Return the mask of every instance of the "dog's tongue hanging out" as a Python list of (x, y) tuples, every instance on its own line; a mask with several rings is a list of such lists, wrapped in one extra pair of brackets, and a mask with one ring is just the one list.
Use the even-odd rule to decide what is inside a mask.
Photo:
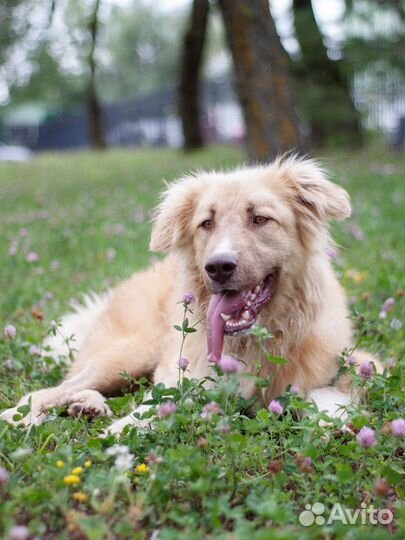
[(225, 329), (225, 319), (240, 310), (245, 305), (245, 301), (242, 297), (242, 293), (230, 291), (228, 292), (216, 294), (211, 297), (207, 313), (207, 328), (208, 350), (208, 359), (213, 362), (218, 362), (221, 357), (222, 353)]
[(238, 292), (239, 291), (226, 291), (222, 293), (214, 294), (211, 298), (207, 312), (207, 330), (208, 352), (208, 360), (215, 363), (220, 360), (222, 353), (224, 341), (224, 334), (234, 334), (248, 329), (255, 323), (258, 313), (262, 307), (271, 297), (275, 278), (274, 273), (272, 273), (259, 285), (250, 290)]

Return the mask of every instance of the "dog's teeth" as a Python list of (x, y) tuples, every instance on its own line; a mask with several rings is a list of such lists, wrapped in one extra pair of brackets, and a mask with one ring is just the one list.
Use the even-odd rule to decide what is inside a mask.
[(251, 301), (247, 301), (246, 305), (249, 307), (253, 304), (252, 303)]
[(256, 299), (256, 294), (251, 294), (250, 298), (251, 298), (252, 301)]
[(242, 318), (246, 320), (249, 320), (250, 319), (250, 315), (249, 310), (248, 312), (247, 310), (242, 313)]
[(258, 294), (257, 293), (260, 291), (260, 287), (258, 284), (254, 289), (254, 293)]
[(226, 322), (227, 321), (231, 318), (231, 316), (223, 313), (220, 314), (220, 315), (222, 319)]

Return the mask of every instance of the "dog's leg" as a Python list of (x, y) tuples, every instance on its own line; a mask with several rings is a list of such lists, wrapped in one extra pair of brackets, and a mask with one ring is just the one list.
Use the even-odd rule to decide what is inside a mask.
[[(73, 364), (67, 379), (56, 387), (42, 390), (24, 396), (16, 406), (1, 413), (0, 417), (12, 424), (17, 424), (21, 423), (26, 426), (32, 424), (39, 425), (45, 420), (49, 409), (69, 405), (68, 413), (74, 415), (81, 413), (93, 416), (101, 414), (111, 414), (102, 393), (110, 393), (116, 391), (125, 384), (124, 372), (136, 378), (149, 373), (155, 366), (156, 361), (151, 361), (151, 350), (146, 350), (144, 343), (140, 346), (140, 341), (136, 338), (124, 338), (110, 345), (108, 349), (87, 359), (80, 358)], [(30, 412), (21, 420), (14, 421), (14, 415), (19, 414), (17, 409), (24, 405), (30, 405)], [(137, 350), (142, 351), (142, 356), (137, 354)]]
[[(313, 400), (320, 411), (324, 411), (332, 418), (339, 418), (343, 420), (347, 419), (347, 414), (345, 407), (351, 404), (356, 405), (364, 398), (365, 394), (364, 389), (353, 388), (350, 375), (344, 375), (336, 382), (336, 386), (331, 386), (316, 388), (310, 391), (308, 395), (309, 400)], [(368, 362), (374, 364), (377, 373), (382, 373), (383, 367), (378, 359), (365, 351), (359, 350), (353, 353), (358, 370), (362, 364)]]
[[(6, 410), (1, 413), (0, 418), (12, 424), (16, 425), (21, 423), (25, 426), (32, 425), (39, 425), (46, 419), (49, 408), (60, 407), (69, 403), (70, 398), (87, 387), (91, 381), (91, 375), (88, 368), (85, 368), (72, 377), (67, 379), (57, 386), (52, 388), (40, 390), (26, 395), (19, 401), (15, 407)], [(13, 417), (21, 415), (18, 411), (19, 407), (29, 405), (30, 409), (29, 413), (20, 420)]]
[(347, 414), (344, 408), (353, 402), (353, 397), (349, 391), (344, 391), (332, 386), (326, 386), (328, 387), (316, 388), (310, 391), (307, 398), (314, 401), (319, 411), (323, 411), (327, 413), (329, 417), (345, 419)]
[[(103, 437), (110, 435), (119, 435), (126, 426), (133, 426), (139, 428), (151, 428), (153, 424), (153, 418), (142, 419), (144, 418), (138, 418), (138, 416), (142, 417), (143, 414), (151, 408), (151, 406), (146, 404), (142, 404), (126, 416), (113, 422), (103, 433)], [(154, 373), (154, 384), (163, 383), (167, 387), (176, 387), (178, 379), (177, 356), (168, 366), (159, 366)], [(151, 392), (148, 392), (144, 400), (147, 401), (151, 399)]]

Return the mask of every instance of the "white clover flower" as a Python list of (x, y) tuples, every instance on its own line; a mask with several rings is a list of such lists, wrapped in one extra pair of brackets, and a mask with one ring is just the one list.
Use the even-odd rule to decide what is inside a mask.
[(115, 444), (106, 450), (106, 454), (109, 456), (116, 456), (129, 454), (129, 448), (127, 445), (123, 445)]
[(130, 469), (133, 465), (134, 461), (134, 456), (130, 454), (121, 454), (116, 457), (115, 463), (115, 467), (119, 470), (122, 471), (126, 471)]

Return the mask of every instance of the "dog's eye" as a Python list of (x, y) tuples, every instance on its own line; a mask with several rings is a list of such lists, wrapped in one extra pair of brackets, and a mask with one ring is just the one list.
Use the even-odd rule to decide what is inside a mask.
[(254, 224), (258, 225), (262, 225), (268, 222), (272, 218), (269, 218), (264, 216), (256, 215), (258, 216), (254, 216), (253, 221)]
[(212, 220), (210, 219), (206, 219), (208, 220), (204, 220), (200, 225), (201, 228), (207, 229), (211, 229), (212, 227)]

